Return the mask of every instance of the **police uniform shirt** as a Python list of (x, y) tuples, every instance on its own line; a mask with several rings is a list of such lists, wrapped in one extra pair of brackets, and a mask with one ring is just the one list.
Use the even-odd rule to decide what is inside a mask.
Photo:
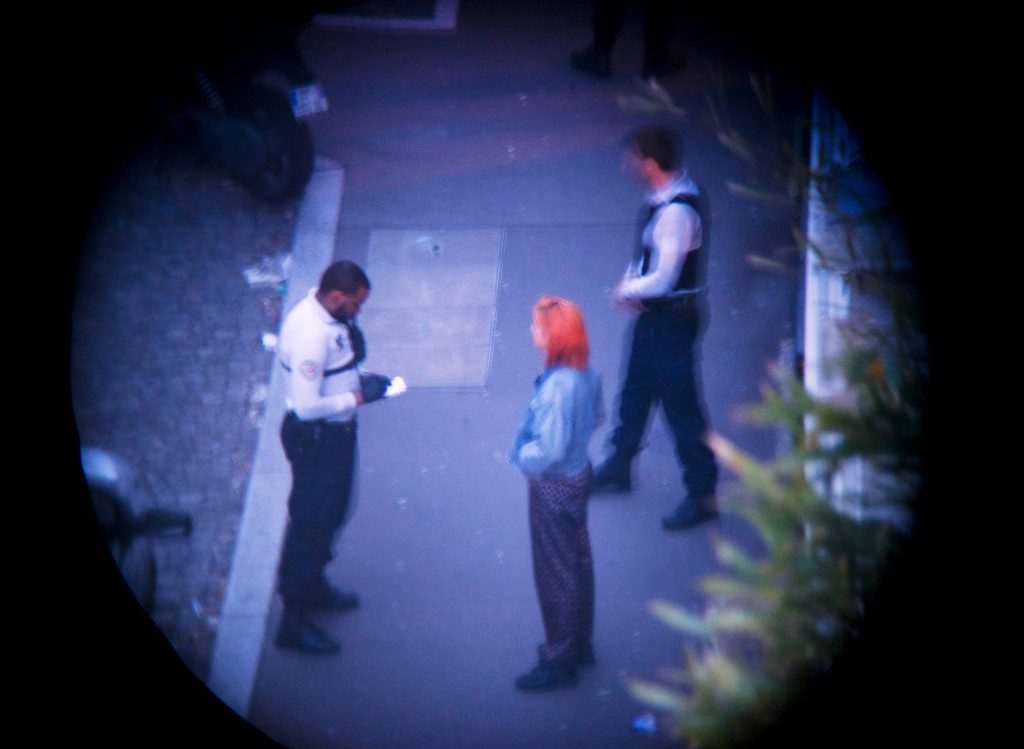
[(358, 367), (343, 368), (353, 362), (354, 354), (347, 327), (332, 316), (316, 298), (315, 287), (286, 317), (279, 340), (279, 358), (287, 373), (287, 406), (302, 420), (325, 419), (329, 421), (345, 422), (354, 420), (357, 403), (355, 394), (360, 388), (360, 376)]
[(699, 189), (695, 182), (684, 172), (662, 188), (647, 195), (647, 203), (652, 206), (661, 206), (645, 227), (642, 240), (645, 245), (653, 248), (650, 265), (646, 274), (642, 276), (636, 264), (631, 265), (618, 289), (619, 297), (625, 299), (648, 299), (662, 297), (671, 294), (678, 280), (688, 252), (701, 246), (702, 240), (702, 230), (700, 218), (696, 211), (688, 205), (668, 202), (678, 194), (698, 195)]

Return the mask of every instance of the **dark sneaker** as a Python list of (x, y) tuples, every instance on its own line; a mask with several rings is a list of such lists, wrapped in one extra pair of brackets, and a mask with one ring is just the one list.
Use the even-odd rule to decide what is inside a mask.
[(278, 631), (275, 641), (277, 647), (310, 654), (330, 654), (338, 652), (342, 644), (336, 640), (306, 619), (297, 617), (290, 617), (286, 615)]
[(689, 499), (680, 504), (674, 512), (662, 518), (663, 529), (671, 530), (680, 530), (692, 527), (717, 518), (719, 514), (714, 496), (710, 496), (696, 500)]
[(355, 609), (359, 606), (359, 598), (355, 593), (338, 589), (331, 587), (324, 587), (317, 595), (309, 606), (310, 610), (321, 611), (339, 611)]
[(574, 69), (601, 78), (607, 78), (611, 76), (610, 52), (598, 50), (592, 46), (573, 53), (570, 57), (570, 63)]
[(575, 668), (571, 667), (552, 664), (539, 663), (533, 670), (517, 678), (515, 684), (516, 688), (525, 691), (546, 691), (561, 688), (576, 686), (577, 678)]
[(599, 466), (594, 473), (591, 489), (594, 494), (620, 493), (628, 493), (632, 491), (631, 475), (629, 465), (614, 459), (609, 459)]

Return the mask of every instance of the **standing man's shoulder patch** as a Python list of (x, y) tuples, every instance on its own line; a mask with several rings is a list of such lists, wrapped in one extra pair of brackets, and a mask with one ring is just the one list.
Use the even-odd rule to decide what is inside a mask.
[(320, 364), (313, 360), (304, 360), (301, 364), (299, 369), (303, 377), (309, 380), (314, 380), (319, 375), (320, 369)]

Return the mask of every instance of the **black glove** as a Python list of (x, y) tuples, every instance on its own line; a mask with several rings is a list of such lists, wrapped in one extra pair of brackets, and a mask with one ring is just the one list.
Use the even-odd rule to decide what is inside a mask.
[(386, 390), (391, 384), (390, 378), (382, 375), (370, 373), (360, 374), (361, 392), (364, 404), (370, 403), (379, 400), (383, 397)]

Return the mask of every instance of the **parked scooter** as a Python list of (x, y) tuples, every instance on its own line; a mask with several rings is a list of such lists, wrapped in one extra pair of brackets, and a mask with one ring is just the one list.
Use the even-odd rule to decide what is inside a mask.
[(155, 606), (158, 570), (154, 545), (154, 539), (189, 535), (192, 530), (192, 520), (189, 514), (157, 507), (144, 507), (139, 491), (138, 479), (124, 459), (108, 451), (93, 447), (82, 447), (80, 452), (83, 471), (100, 528), (109, 550), (130, 589), (147, 613), (152, 614)]
[(271, 202), (301, 196), (314, 168), (314, 146), (307, 119), (327, 111), (328, 102), (319, 83), (296, 47), (296, 39), (311, 18), (309, 14), (289, 19), (235, 18), (206, 19), (206, 25), (174, 36), (180, 47), (165, 68), (157, 97), (158, 113), (167, 130), (244, 185), (255, 195)]

